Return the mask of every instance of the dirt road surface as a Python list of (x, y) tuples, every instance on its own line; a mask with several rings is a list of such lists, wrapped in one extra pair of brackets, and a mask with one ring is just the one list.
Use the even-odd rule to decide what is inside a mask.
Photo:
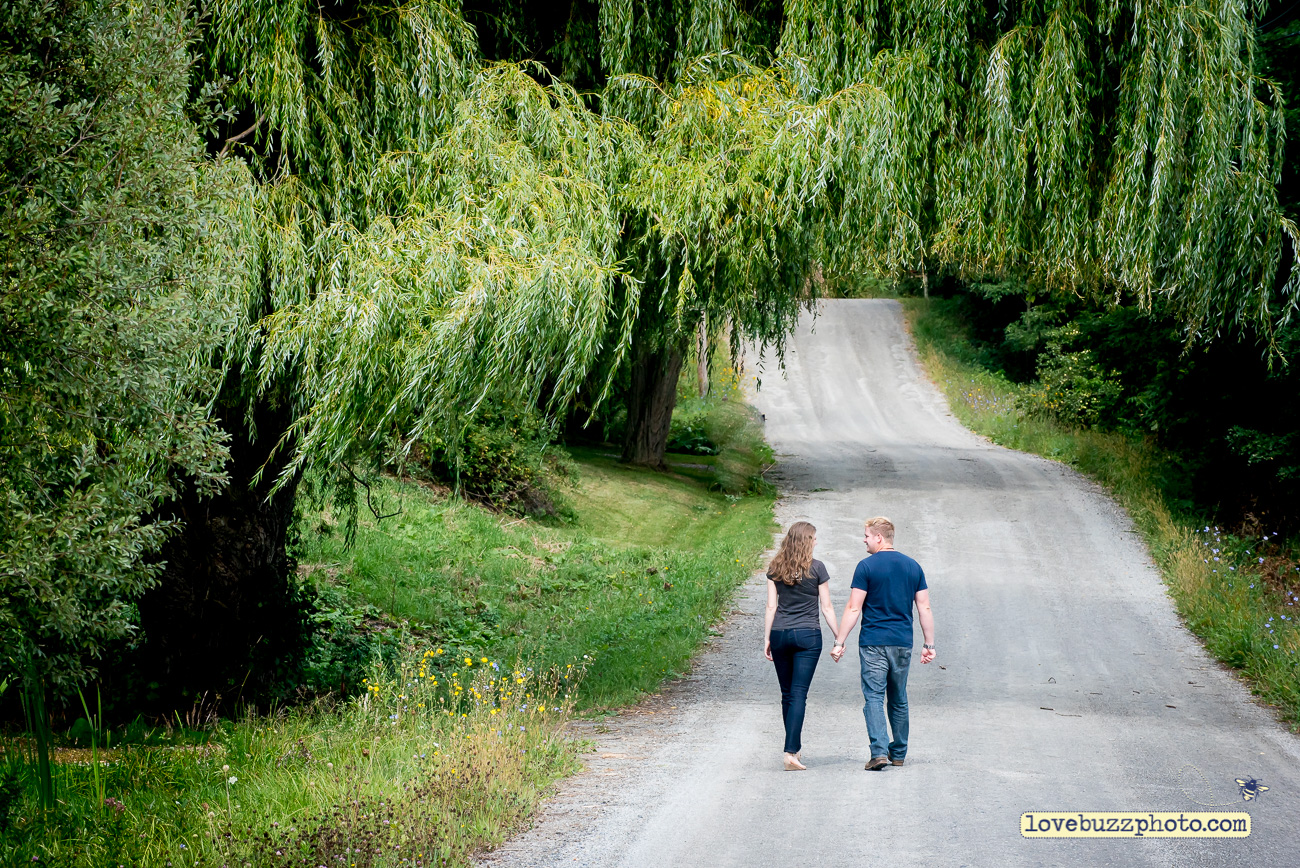
[[(637, 708), (581, 731), (596, 743), (586, 772), (564, 782), (531, 828), (483, 860), (489, 866), (693, 866), (753, 868), (772, 866), (1300, 866), (1300, 741), (1257, 704), (1235, 678), (1210, 660), (1178, 620), (1152, 561), (1126, 516), (1094, 485), (1062, 465), (992, 445), (961, 427), (919, 367), (897, 303), (883, 300), (827, 301), (816, 320), (806, 316), (790, 345), (784, 376), (773, 361), (750, 362), (746, 376), (762, 379), (753, 395), (780, 463), (770, 475), (784, 493), (777, 510), (782, 526), (803, 518), (819, 527), (818, 557), (827, 562), (837, 609), (842, 608), (855, 563), (862, 557), (861, 518), (882, 513), (896, 521), (898, 549), (917, 558), (926, 571), (937, 625), (938, 660), (924, 667), (915, 656), (910, 676), (911, 742), (905, 767), (866, 773), (867, 745), (853, 636), (843, 662), (830, 661), (830, 634), (812, 687), (804, 736), (805, 773), (782, 771), (779, 692), (772, 666), (761, 657), (764, 579), (758, 575), (739, 591), (733, 612), (690, 675)], [(1253, 829), (1246, 839), (1162, 838), (1024, 840), (1020, 816), (1027, 811), (1246, 811)], [(1242, 800), (1235, 779), (1254, 778), (1270, 788), (1249, 803)]]

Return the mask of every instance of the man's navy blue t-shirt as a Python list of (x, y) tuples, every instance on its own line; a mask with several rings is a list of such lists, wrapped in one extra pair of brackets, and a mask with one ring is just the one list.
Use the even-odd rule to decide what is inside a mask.
[(887, 645), (913, 647), (913, 627), (912, 610), (915, 594), (927, 588), (923, 571), (915, 560), (894, 550), (884, 550), (859, 561), (850, 588), (866, 591), (859, 640), (860, 646)]

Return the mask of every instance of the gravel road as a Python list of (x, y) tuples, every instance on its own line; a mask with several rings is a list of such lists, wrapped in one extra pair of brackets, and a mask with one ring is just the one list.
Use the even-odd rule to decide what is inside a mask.
[[(1300, 865), (1300, 743), (1204, 652), (1180, 624), (1145, 548), (1125, 515), (1097, 487), (1062, 465), (992, 445), (961, 427), (919, 367), (897, 303), (880, 299), (825, 302), (817, 319), (806, 317), (790, 344), (784, 375), (772, 360), (750, 364), (746, 375), (762, 379), (753, 395), (780, 463), (770, 475), (784, 493), (777, 510), (782, 526), (803, 518), (819, 527), (817, 556), (828, 564), (837, 611), (843, 606), (854, 565), (862, 557), (861, 518), (880, 513), (896, 521), (898, 549), (917, 558), (927, 573), (936, 623), (938, 659), (926, 667), (914, 662), (910, 678), (911, 738), (906, 767), (866, 773), (867, 746), (855, 656), (831, 662), (829, 633), (810, 697), (803, 744), (807, 772), (783, 772), (778, 687), (772, 667), (760, 654), (765, 579), (758, 575), (739, 591), (731, 615), (688, 676), (618, 718), (578, 726), (596, 745), (585, 772), (563, 783), (529, 829), (483, 859), (489, 866), (847, 866)], [(1205, 802), (1253, 815), (1249, 838), (1021, 839), (1018, 822), (1025, 811), (1210, 811)], [(1238, 777), (1254, 777), (1270, 789), (1246, 804), (1237, 792)]]

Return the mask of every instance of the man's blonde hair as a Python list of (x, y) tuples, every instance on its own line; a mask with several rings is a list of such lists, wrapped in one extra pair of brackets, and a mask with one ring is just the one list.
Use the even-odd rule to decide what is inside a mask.
[(880, 535), (887, 541), (892, 543), (894, 539), (895, 527), (893, 523), (889, 518), (882, 516), (877, 516), (866, 519), (864, 524), (866, 530), (871, 531)]

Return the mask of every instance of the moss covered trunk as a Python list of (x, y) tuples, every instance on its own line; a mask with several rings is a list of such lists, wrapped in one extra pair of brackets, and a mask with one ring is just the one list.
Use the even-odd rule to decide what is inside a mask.
[(622, 457), (625, 462), (662, 469), (677, 393), (677, 385), (683, 362), (683, 351), (674, 346), (665, 348), (642, 348), (635, 353), (627, 402), (627, 426)]

